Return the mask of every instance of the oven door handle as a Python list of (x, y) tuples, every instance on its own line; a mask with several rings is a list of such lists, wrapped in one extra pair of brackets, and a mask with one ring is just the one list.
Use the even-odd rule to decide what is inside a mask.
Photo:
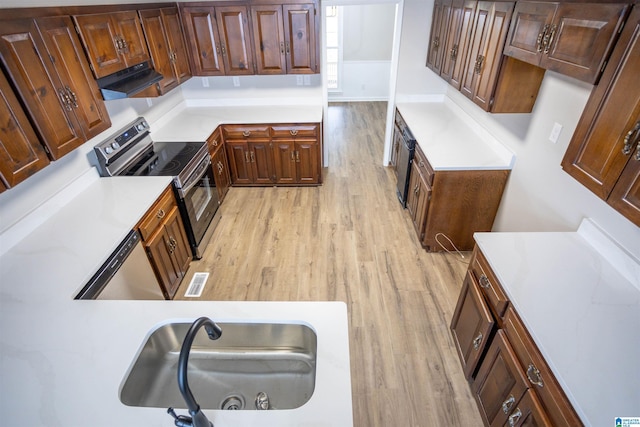
[(200, 179), (206, 175), (211, 164), (211, 159), (208, 153), (206, 160), (200, 164), (194, 172), (186, 181), (183, 187), (178, 189), (178, 192), (181, 198), (184, 199), (186, 194), (198, 183)]

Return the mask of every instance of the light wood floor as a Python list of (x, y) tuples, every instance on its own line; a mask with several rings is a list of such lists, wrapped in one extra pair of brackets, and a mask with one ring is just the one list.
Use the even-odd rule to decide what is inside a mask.
[(392, 170), (382, 166), (386, 102), (331, 104), (325, 128), (330, 154), (323, 186), (310, 188), (231, 188), (221, 208), (221, 220), (202, 260), (194, 261), (177, 295), (182, 297), (194, 271), (207, 271), (211, 273), (201, 300), (341, 300), (348, 304), (354, 422), (356, 427), (463, 426), (482, 426), (481, 421), (452, 342), (449, 325), (468, 260), (455, 255), (426, 253), (420, 246), (407, 212), (401, 208), (395, 194), (395, 177)]

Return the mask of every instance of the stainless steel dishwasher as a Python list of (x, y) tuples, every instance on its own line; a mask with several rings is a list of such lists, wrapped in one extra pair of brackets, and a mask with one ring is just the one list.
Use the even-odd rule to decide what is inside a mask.
[(123, 241), (74, 299), (134, 300), (150, 300), (165, 299), (162, 291), (143, 248), (138, 231), (131, 231)]

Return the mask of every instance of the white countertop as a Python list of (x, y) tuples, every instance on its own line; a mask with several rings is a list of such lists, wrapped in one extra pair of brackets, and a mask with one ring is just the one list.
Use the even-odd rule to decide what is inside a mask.
[(611, 257), (618, 262), (627, 255), (614, 245), (607, 248), (592, 246), (590, 233), (599, 231), (588, 223), (584, 223), (578, 232), (518, 233), (476, 233), (474, 237), (512, 303), (585, 425), (594, 427), (612, 425), (615, 417), (639, 416), (640, 401), (640, 268), (635, 260), (629, 258), (617, 266), (608, 261), (610, 250), (619, 252)]
[[(217, 427), (267, 426), (280, 427), (308, 426), (327, 427), (348, 427), (353, 426), (347, 312), (344, 302), (243, 302), (169, 301), (75, 301), (74, 297), (170, 183), (171, 177), (122, 177), (100, 178), (92, 169), (0, 237), (0, 411), (3, 425), (22, 426), (112, 426), (122, 424), (145, 426), (173, 426), (173, 420), (164, 409), (127, 407), (119, 401), (118, 393), (125, 374), (148, 334), (157, 327), (172, 321), (192, 321), (201, 316), (208, 316), (219, 322), (245, 322), (305, 323), (317, 333), (316, 383), (314, 393), (306, 404), (294, 410), (254, 411), (203, 411)], [(167, 121), (166, 135), (183, 135), (178, 139), (204, 140), (217, 125), (216, 110), (183, 109)], [(319, 121), (318, 117), (299, 114), (285, 121)], [(276, 123), (276, 116), (264, 114), (260, 119)], [(254, 111), (250, 108), (238, 108), (236, 113)], [(200, 129), (202, 134), (189, 133), (188, 129)], [(249, 118), (242, 117), (242, 122), (250, 123)]]
[(514, 161), (514, 154), (484, 131), (470, 127), (471, 120), (462, 116), (462, 112), (445, 102), (418, 102), (414, 103), (398, 103), (396, 106), (434, 170), (491, 170), (512, 169)]
[(320, 123), (322, 119), (322, 105), (290, 105), (262, 106), (258, 105), (236, 106), (209, 106), (205, 103), (192, 101), (182, 103), (157, 122), (152, 124), (151, 131), (152, 140), (160, 142), (187, 141), (205, 141), (219, 124), (258, 124), (281, 123)]

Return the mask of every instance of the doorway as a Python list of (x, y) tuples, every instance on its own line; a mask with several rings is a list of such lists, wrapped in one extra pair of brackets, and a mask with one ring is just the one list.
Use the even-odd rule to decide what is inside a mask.
[[(321, 63), (323, 86), (324, 116), (325, 120), (331, 120), (328, 111), (328, 102), (371, 101), (387, 101), (387, 114), (385, 132), (385, 148), (382, 163), (387, 166), (389, 160), (392, 132), (393, 108), (395, 104), (395, 91), (402, 18), (403, 0), (329, 0), (322, 3)], [(325, 165), (329, 165), (331, 135), (325, 135), (324, 153)]]

